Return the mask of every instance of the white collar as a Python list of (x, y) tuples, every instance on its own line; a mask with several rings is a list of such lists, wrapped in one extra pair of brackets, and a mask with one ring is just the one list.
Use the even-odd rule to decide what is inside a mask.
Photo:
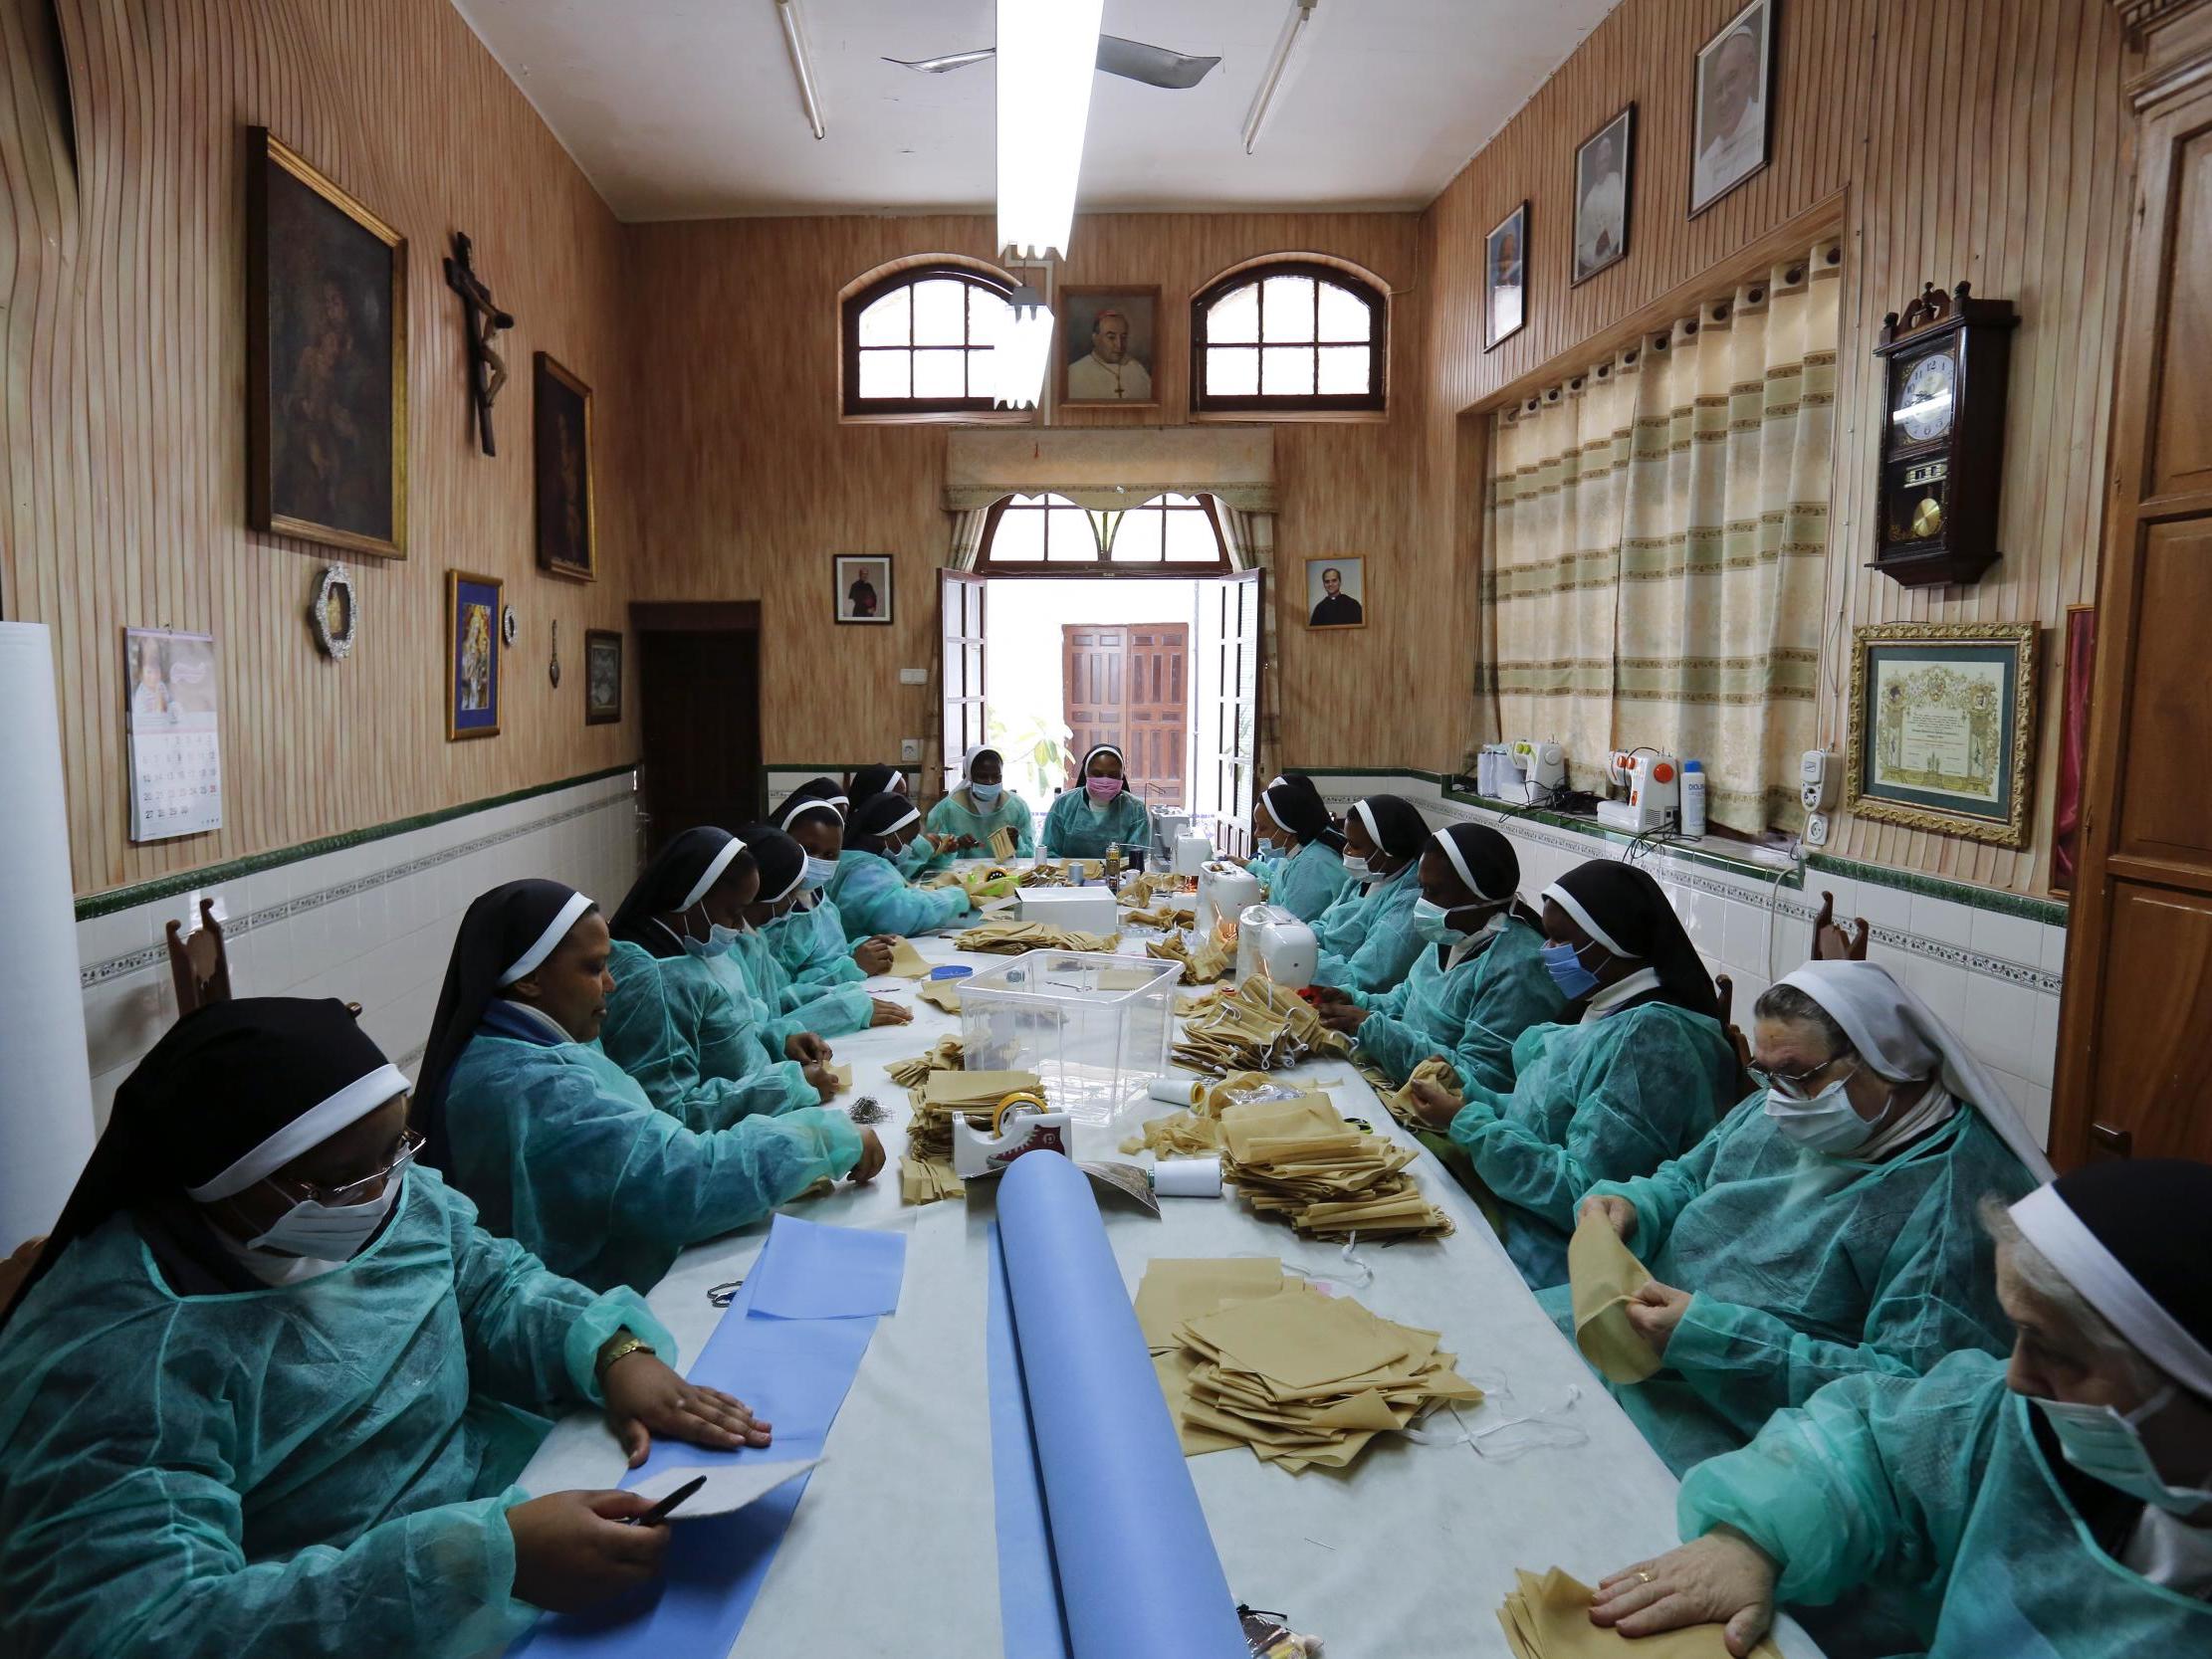
[(1846, 1155), (1853, 1161), (1879, 1161), (1897, 1151), (1950, 1119), (1957, 1111), (1958, 1102), (1938, 1079), (1933, 1081), (1924, 1089), (1920, 1099), (1895, 1121), (1873, 1137), (1861, 1147)]
[(1624, 1003), (1659, 987), (1660, 981), (1656, 968), (1648, 966), (1636, 971), (1619, 981), (1592, 994), (1578, 1023), (1592, 1023), (1610, 1014)]
[(501, 1005), (519, 1015), (527, 1022), (536, 1024), (557, 1043), (572, 1044), (578, 1040), (555, 1020), (536, 1007), (520, 1001), (502, 998)]

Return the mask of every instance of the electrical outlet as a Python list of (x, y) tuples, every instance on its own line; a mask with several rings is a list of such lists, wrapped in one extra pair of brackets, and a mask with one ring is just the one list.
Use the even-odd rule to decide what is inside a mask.
[(900, 759), (902, 764), (919, 764), (922, 758), (924, 739), (917, 737), (901, 738), (900, 749)]
[(902, 668), (899, 672), (899, 682), (902, 686), (919, 687), (927, 686), (928, 680), (928, 670), (921, 668)]
[(1808, 847), (1819, 848), (1827, 845), (1831, 827), (1828, 815), (1821, 812), (1813, 812), (1807, 817), (1803, 840)]

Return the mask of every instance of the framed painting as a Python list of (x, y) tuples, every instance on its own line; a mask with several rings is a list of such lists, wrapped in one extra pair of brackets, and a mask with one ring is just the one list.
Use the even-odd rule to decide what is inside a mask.
[(623, 635), (618, 631), (592, 629), (585, 632), (586, 662), (586, 725), (615, 724), (622, 720), (623, 654)]
[(1305, 563), (1308, 629), (1345, 629), (1365, 627), (1364, 557), (1340, 557), (1332, 558), (1308, 558)]
[(1896, 623), (1855, 629), (1846, 776), (1847, 809), (1864, 818), (2015, 848), (2025, 844), (2031, 806), (2036, 695), (2037, 626), (2030, 624), (1942, 624)]
[(534, 484), (538, 566), (545, 571), (581, 580), (596, 578), (595, 506), (592, 460), (592, 392), (586, 384), (543, 350), (534, 357)]
[(1071, 407), (1149, 407), (1158, 404), (1153, 380), (1158, 358), (1159, 288), (1066, 287), (1059, 290), (1058, 401)]
[(1635, 103), (1629, 104), (1579, 146), (1574, 159), (1574, 215), (1571, 286), (1577, 286), (1627, 257), (1633, 197), (1633, 153)]
[(890, 625), (893, 620), (893, 575), (890, 557), (879, 555), (833, 555), (833, 615), (838, 624)]
[(1526, 316), (1527, 246), (1529, 203), (1524, 200), (1487, 235), (1484, 242), (1483, 303), (1484, 351), (1492, 349), (1524, 325)]
[(1773, 100), (1774, 35), (1777, 0), (1749, 0), (1697, 53), (1693, 85), (1689, 214), (1693, 218), (1764, 168), (1770, 159)]
[(493, 736), (499, 734), (503, 674), (499, 644), (499, 620), (503, 606), (503, 584), (498, 578), (451, 570), (447, 574), (447, 645), (445, 671), (448, 740)]
[(381, 556), (403, 557), (406, 549), (406, 243), (399, 233), (268, 131), (249, 128), (248, 247), (248, 510), (253, 528)]

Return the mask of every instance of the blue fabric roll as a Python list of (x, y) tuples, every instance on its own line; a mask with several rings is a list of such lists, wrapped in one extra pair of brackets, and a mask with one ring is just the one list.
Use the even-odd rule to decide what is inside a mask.
[(1085, 1176), (1058, 1153), (1038, 1150), (1013, 1161), (999, 1183), (997, 1214), (1012, 1321), (1065, 1624), (1075, 1659), (1245, 1659), (1249, 1651), (1148, 1350)]

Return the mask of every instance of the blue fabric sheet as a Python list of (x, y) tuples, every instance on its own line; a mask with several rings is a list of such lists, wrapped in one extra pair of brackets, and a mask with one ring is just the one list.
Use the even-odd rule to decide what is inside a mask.
[[(773, 1445), (731, 1454), (656, 1437), (645, 1465), (624, 1475), (624, 1488), (667, 1468), (713, 1466), (732, 1460), (782, 1462), (817, 1458), (874, 1333), (875, 1317), (806, 1312), (775, 1317), (755, 1308), (760, 1285), (783, 1279), (778, 1305), (803, 1309), (835, 1308), (850, 1303), (841, 1281), (881, 1273), (884, 1238), (894, 1245), (895, 1273), (903, 1273), (904, 1237), (819, 1226), (809, 1230), (837, 1237), (809, 1242), (791, 1263), (776, 1258), (787, 1235), (774, 1230), (751, 1274), (687, 1374), (694, 1381), (734, 1393), (774, 1427)], [(723, 1655), (735, 1644), (808, 1482), (799, 1478), (732, 1515), (695, 1521), (673, 1528), (663, 1579), (582, 1615), (548, 1615), (510, 1652), (518, 1659), (670, 1659), (674, 1655)]]
[(1061, 1606), (1033, 1435), (1014, 1335), (999, 1228), (995, 1222), (989, 1231), (989, 1294), (987, 1336), (995, 1506), (1003, 1654), (1009, 1659), (1069, 1659), (1069, 1646)]
[[(1014, 1161), (999, 1182), (997, 1209), (1010, 1321), (1071, 1659), (1249, 1659), (1239, 1621), (1148, 1350), (1085, 1176), (1060, 1154), (1039, 1150)], [(997, 1512), (1006, 1659), (1030, 1659), (1007, 1604), (1008, 1543), (1019, 1549), (1024, 1522), (1017, 1491), (1015, 1513)], [(994, 1420), (1014, 1410), (999, 1366), (993, 1366)], [(1000, 1475), (995, 1495), (1004, 1504), (1008, 1477)]]
[(885, 1315), (895, 1312), (901, 1288), (906, 1239), (900, 1234), (821, 1225), (779, 1213), (774, 1219), (769, 1243), (751, 1275), (752, 1308), (756, 1315), (787, 1319), (827, 1319)]

